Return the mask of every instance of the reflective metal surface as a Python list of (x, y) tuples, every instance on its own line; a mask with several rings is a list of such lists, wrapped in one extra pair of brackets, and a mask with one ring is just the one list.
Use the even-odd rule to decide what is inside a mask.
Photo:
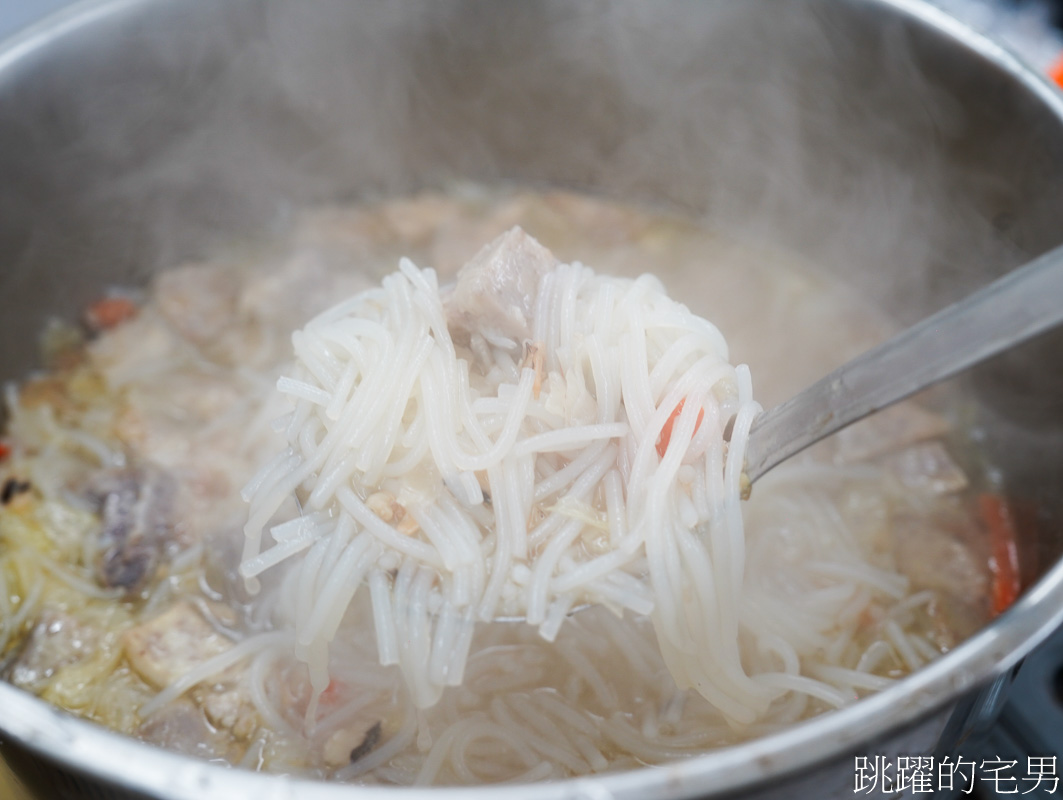
[[(731, 2), (497, 3), (486, 0), (384, 0), (372, 4), (325, 0), (111, 0), (84, 3), (0, 49), (0, 375), (13, 378), (34, 364), (30, 337), (49, 315), (72, 316), (106, 284), (142, 281), (157, 269), (209, 252), (221, 242), (279, 232), (303, 204), (401, 192), (454, 179), (562, 184), (681, 209), (745, 238), (793, 251), (847, 281), (903, 320), (914, 321), (1063, 241), (1063, 98), (1006, 52), (916, 0), (735, 0)], [(1063, 362), (1063, 341), (1047, 335), (976, 370), (965, 384), (984, 457), (1002, 469), (1004, 491), (1033, 510), (1020, 543), (1029, 589), (1013, 609), (949, 654), (880, 695), (780, 733), (666, 767), (543, 785), (506, 787), (511, 797), (851, 797), (853, 755), (943, 753), (996, 714), (1010, 668), (1063, 619)], [(72, 718), (7, 685), (0, 683), (0, 736), (15, 768), (52, 797), (281, 798), (400, 797), (425, 793), (308, 783), (223, 769), (142, 745)], [(496, 790), (431, 790), (433, 797), (495, 796)]]
[(1063, 248), (1056, 248), (949, 306), (846, 363), (791, 398), (757, 416), (749, 432), (745, 474), (752, 483), (769, 470), (813, 444), (874, 413), (1060, 325), (1063, 319)]

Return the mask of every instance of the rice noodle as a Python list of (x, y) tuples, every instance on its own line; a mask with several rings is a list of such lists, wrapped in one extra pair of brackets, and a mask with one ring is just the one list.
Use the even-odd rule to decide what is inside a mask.
[[(443, 686), (459, 684), (472, 625), (458, 620), (521, 615), (549, 642), (556, 638), (571, 608), (599, 602), (651, 615), (667, 669), (680, 687), (692, 687), (734, 723), (753, 724), (788, 693), (807, 693), (834, 706), (848, 702), (850, 689), (882, 685), (872, 678), (799, 667), (797, 654), (828, 645), (830, 626), (855, 595), (904, 598), (908, 584), (897, 574), (877, 569), (855, 553), (839, 559), (807, 559), (792, 578), (807, 588), (793, 611), (746, 584), (747, 547), (740, 501), (743, 454), (757, 406), (748, 368), (728, 364), (727, 345), (717, 329), (666, 296), (660, 282), (647, 274), (633, 281), (597, 275), (580, 264), (560, 264), (542, 276), (535, 301), (534, 331), (547, 373), (533, 397), (534, 371), (517, 365), (515, 343), (474, 333), (471, 353), (454, 343), (435, 273), (402, 259), (399, 270), (374, 288), (323, 313), (294, 335), (298, 363), (276, 386), (294, 405), (286, 449), (252, 480), (243, 574), (249, 578), (290, 559), (301, 559), (292, 626), (312, 674), (323, 675), (328, 644), (365, 575), (369, 575), (379, 660), (400, 665), (418, 707), (437, 703)], [(264, 550), (264, 529), (296, 488), (309, 493), (311, 507), (342, 521), (355, 537), (340, 561), (335, 534), (306, 518), (274, 527), (276, 544)], [(586, 655), (563, 641), (559, 650), (607, 709), (617, 708), (617, 698)], [(789, 666), (779, 674), (768, 660), (742, 661), (741, 636), (767, 643)], [(897, 630), (886, 634), (910, 666), (922, 660)], [(599, 554), (586, 550), (586, 536), (606, 532), (609, 548)], [(379, 560), (400, 553), (403, 567), (392, 579)], [(402, 506), (369, 508), (368, 496), (401, 498)], [(835, 635), (828, 647), (839, 654), (850, 639)], [(474, 472), (487, 477), (488, 503)], [(443, 762), (433, 755), (422, 780)], [(416, 522), (397, 528), (396, 512)], [(827, 579), (831, 589), (812, 588)]]
[[(504, 342), (479, 350), (494, 362), (472, 369), (453, 343), (435, 273), (405, 261), (376, 288), (324, 312), (293, 337), (298, 358), (294, 374), (277, 382), (303, 425), (288, 430), (289, 446), (247, 485), (250, 508), (242, 573), (250, 579), (317, 542), (303, 559), (294, 624), (302, 653), (321, 653), (329, 638), (323, 615), (338, 621), (365, 573), (373, 574), (374, 620), (383, 663), (395, 660), (395, 631), (400, 631), (398, 659), (421, 706), (431, 705), (462, 664), (455, 624), (472, 607), (484, 621), (498, 614), (524, 616), (552, 640), (569, 609), (579, 604), (616, 601), (648, 613), (657, 601), (655, 623), (678, 676), (710, 697), (722, 663), (685, 654), (692, 633), (716, 630), (713, 608), (735, 608), (732, 596), (741, 591), (741, 517), (737, 510), (744, 432), (756, 412), (747, 372), (730, 367), (720, 332), (666, 296), (659, 282), (648, 275), (633, 281), (599, 276), (580, 264), (560, 265), (542, 281), (535, 324), (550, 370), (538, 397), (532, 397), (533, 369), (519, 369)], [(327, 580), (313, 578), (327, 556), (312, 524), (263, 551), (263, 528), (298, 486), (310, 493), (310, 503), (381, 542), (373, 553), (397, 551), (432, 569), (411, 582), (394, 581), (388, 594), (384, 573), (370, 563), (353, 573), (338, 567)], [(726, 545), (698, 571), (680, 570), (653, 556), (662, 541), (691, 526)], [(362, 498), (389, 489), (398, 494), (434, 472), (444, 481), (409, 495), (404, 512), (419, 523), (408, 536), (366, 506)], [(564, 515), (595, 497), (602, 497), (602, 524), (620, 550), (588, 559), (581, 543), (591, 517)], [(681, 464), (693, 483), (725, 482), (717, 504), (699, 513), (674, 480)], [(739, 415), (726, 461), (698, 458), (705, 443), (722, 438), (723, 424)], [(487, 473), (494, 523), (484, 526), (469, 510), (484, 501), (474, 471)], [(765, 702), (748, 693), (730, 708), (746, 722), (764, 710)], [(702, 580), (720, 585), (716, 600), (680, 608)], [(429, 444), (418, 461), (407, 458), (409, 431), (416, 427)], [(724, 672), (727, 682), (746, 680), (733, 645)], [(654, 451), (673, 412), (683, 402), (662, 458)], [(634, 469), (617, 471), (620, 449), (635, 453)], [(620, 593), (609, 579), (620, 572), (636, 585)], [(454, 572), (462, 565), (475, 565), (475, 587)], [(526, 522), (538, 507), (544, 520), (530, 533)], [(314, 585), (326, 585), (314, 602), (314, 618), (307, 617)], [(697, 450), (690, 446), (702, 421), (717, 433), (701, 432)], [(579, 408), (595, 409), (587, 423), (571, 415)], [(726, 627), (737, 636), (734, 612), (726, 612)], [(524, 564), (531, 566), (530, 581), (516, 581)], [(444, 591), (452, 573), (460, 590)], [(543, 503), (560, 491), (560, 500), (550, 508)], [(497, 408), (474, 398), (503, 400)], [(674, 518), (679, 504), (686, 522)]]

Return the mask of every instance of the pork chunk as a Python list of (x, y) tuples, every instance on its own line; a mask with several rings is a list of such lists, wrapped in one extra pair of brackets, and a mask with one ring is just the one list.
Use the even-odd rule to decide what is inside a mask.
[(978, 602), (987, 595), (989, 580), (984, 560), (978, 558), (959, 532), (950, 530), (950, 525), (934, 520), (928, 520), (918, 514), (901, 513), (896, 517), (892, 526), (894, 541), (894, 554), (898, 569), (910, 579), (914, 590), (935, 590), (967, 602)]
[(951, 457), (943, 444), (939, 441), (931, 441), (918, 444), (891, 455), (886, 461), (886, 466), (905, 488), (935, 495), (952, 493), (961, 491), (967, 487), (968, 481), (964, 473)]
[(170, 325), (188, 340), (197, 344), (205, 344), (216, 338), (228, 327), (233, 324), (240, 281), (234, 271), (215, 264), (195, 264), (165, 271), (156, 280), (155, 294), (160, 311)]
[(940, 415), (927, 410), (912, 402), (903, 402), (878, 412), (838, 433), (836, 437), (836, 459), (842, 463), (853, 463), (872, 459), (882, 455), (902, 449), (919, 442), (944, 436), (949, 428), (948, 422)]
[(458, 343), (467, 343), (473, 333), (478, 333), (491, 343), (504, 345), (507, 341), (519, 344), (531, 337), (533, 312), (540, 279), (557, 265), (557, 259), (551, 252), (519, 227), (514, 227), (485, 246), (458, 273), (456, 286), (446, 301), (449, 330)]
[(127, 631), (123, 637), (124, 652), (133, 669), (151, 685), (159, 689), (166, 687), (198, 665), (232, 648), (230, 640), (215, 631), (203, 617), (189, 604), (182, 602), (176, 604), (161, 615)]
[(38, 694), (44, 690), (58, 671), (66, 667), (81, 663), (93, 655), (99, 640), (99, 631), (60, 611), (51, 609), (44, 612), (16, 658), (3, 676), (13, 684), (28, 691)]
[(224, 688), (198, 692), (197, 695), (208, 720), (217, 728), (230, 731), (239, 739), (248, 739), (257, 727), (258, 718), (247, 690), (241, 684), (228, 688)]
[(203, 711), (189, 700), (182, 699), (162, 709), (141, 725), (136, 734), (142, 739), (178, 753), (207, 759), (224, 758), (228, 753), (229, 744), (223, 734), (209, 724)]
[[(168, 686), (190, 671), (233, 647), (232, 642), (220, 634), (188, 603), (180, 602), (159, 616), (124, 633), (123, 641), (125, 656), (133, 668), (145, 681), (160, 689)], [(217, 728), (227, 730), (240, 739), (249, 738), (258, 725), (258, 717), (244, 679), (246, 667), (236, 666), (224, 671), (191, 692), (192, 698), (202, 709), (207, 720)]]

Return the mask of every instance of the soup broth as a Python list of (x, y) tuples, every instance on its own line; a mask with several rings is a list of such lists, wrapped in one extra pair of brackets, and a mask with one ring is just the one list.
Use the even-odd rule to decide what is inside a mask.
[(379, 283), (404, 256), (448, 279), (488, 241), (518, 224), (566, 262), (621, 276), (657, 273), (671, 295), (724, 331), (733, 362), (749, 364), (756, 398), (767, 408), (889, 335), (893, 325), (847, 289), (786, 255), (731, 239), (680, 217), (568, 192), (491, 191), (465, 186), (372, 204), (309, 210), (279, 243), (235, 249), (211, 261), (176, 266), (143, 290), (116, 288), (88, 309), (81, 324), (55, 321), (42, 335), (46, 369), (5, 390), (9, 419), (0, 466), (0, 666), (5, 679), (68, 711), (160, 746), (253, 769), (373, 784), (462, 784), (548, 779), (661, 764), (768, 733), (889, 686), (950, 648), (988, 621), (1003, 578), (990, 570), (988, 534), (973, 491), (983, 480), (956, 449), (950, 397), (930, 408), (910, 401), (852, 427), (759, 480), (744, 508), (745, 557), (732, 645), (749, 673), (771, 674), (776, 697), (756, 721), (737, 725), (694, 689), (676, 686), (648, 619), (601, 604), (569, 615), (552, 642), (522, 622), (477, 623), (462, 681), (428, 708), (413, 704), (397, 666), (381, 666), (368, 591), (356, 594), (328, 650), (329, 684), (316, 692), (286, 621), (309, 593), (285, 588), (286, 564), (262, 574), (262, 591), (253, 596), (238, 571), (247, 506), (240, 489), (285, 445), (275, 420), (288, 410), (274, 387), (292, 361), (291, 332), (336, 301)]

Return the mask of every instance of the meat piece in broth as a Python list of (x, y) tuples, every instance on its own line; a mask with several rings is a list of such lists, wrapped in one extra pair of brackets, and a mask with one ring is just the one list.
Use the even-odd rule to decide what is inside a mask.
[(557, 265), (557, 259), (551, 252), (519, 227), (514, 227), (485, 246), (459, 271), (455, 288), (446, 300), (449, 329), (455, 340), (466, 344), (475, 331), (491, 344), (506, 346), (512, 343), (520, 344), (531, 337), (533, 312), (540, 279)]
[(947, 494), (962, 491), (969, 485), (965, 474), (955, 462), (941, 442), (937, 440), (918, 444), (891, 455), (886, 460), (887, 467), (906, 489), (933, 494)]
[(940, 514), (930, 519), (915, 513), (899, 513), (893, 518), (892, 531), (895, 557), (899, 570), (910, 579), (914, 590), (930, 589), (973, 602), (981, 602), (988, 590), (987, 559), (979, 558), (973, 550), (969, 530), (973, 530), (974, 524), (961, 515)]
[(205, 344), (218, 337), (235, 319), (235, 309), (240, 283), (235, 273), (216, 264), (198, 264), (165, 271), (157, 279), (155, 294), (160, 311), (169, 324), (185, 338), (198, 344)]
[(203, 711), (188, 699), (181, 699), (166, 706), (139, 727), (136, 734), (144, 740), (183, 754), (209, 759), (233, 757), (231, 745), (224, 733), (210, 725)]
[[(131, 666), (148, 683), (159, 689), (164, 689), (197, 667), (230, 650), (234, 643), (217, 631), (189, 603), (179, 602), (159, 616), (126, 632), (123, 637), (124, 652)], [(209, 682), (209, 687), (192, 691), (193, 697), (202, 707), (208, 720), (216, 727), (231, 731), (237, 738), (246, 738), (254, 731), (258, 721), (243, 674), (246, 668), (232, 668), (221, 673)]]
[(897, 404), (872, 415), (839, 432), (833, 439), (837, 461), (844, 463), (854, 463), (871, 460), (887, 453), (896, 451), (922, 441), (943, 437), (949, 430), (949, 423), (940, 415), (909, 401)]
[(13, 684), (33, 693), (40, 693), (49, 685), (56, 674), (67, 667), (81, 663), (93, 655), (100, 637), (100, 631), (54, 608), (44, 612), (20, 651), (3, 676)]
[(198, 665), (232, 648), (231, 641), (213, 629), (209, 624), (191, 605), (182, 602), (175, 605), (162, 614), (147, 622), (124, 632), (123, 641), (126, 658), (139, 675), (156, 688), (163, 689)]

